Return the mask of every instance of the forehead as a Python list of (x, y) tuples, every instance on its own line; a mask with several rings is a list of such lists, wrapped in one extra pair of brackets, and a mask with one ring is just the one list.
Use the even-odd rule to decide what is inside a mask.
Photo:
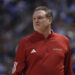
[(33, 17), (41, 16), (45, 16), (46, 14), (47, 13), (43, 10), (38, 10), (33, 13)]

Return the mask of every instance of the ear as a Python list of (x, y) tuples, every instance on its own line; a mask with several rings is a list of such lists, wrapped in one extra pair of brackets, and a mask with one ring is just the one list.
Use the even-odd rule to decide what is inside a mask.
[(49, 23), (51, 24), (52, 23), (52, 19), (54, 18), (50, 17), (49, 18)]

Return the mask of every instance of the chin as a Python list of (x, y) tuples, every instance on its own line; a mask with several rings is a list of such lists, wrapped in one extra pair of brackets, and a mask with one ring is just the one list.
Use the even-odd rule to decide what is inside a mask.
[(34, 30), (38, 32), (40, 32), (40, 29), (36, 28)]

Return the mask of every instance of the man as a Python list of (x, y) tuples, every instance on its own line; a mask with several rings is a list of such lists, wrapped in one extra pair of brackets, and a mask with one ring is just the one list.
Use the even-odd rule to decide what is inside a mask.
[(52, 16), (53, 18), (52, 13), (52, 11), (46, 7), (42, 6), (40, 6), (36, 8), (33, 14), (33, 25), (35, 32), (34, 34), (33, 32), (33, 34), (23, 38), (20, 42), (18, 46), (18, 48), (15, 59), (14, 64), (13, 70), (12, 71), (12, 75), (22, 75), (24, 72), (24, 75), (73, 75), (72, 72), (72, 63), (71, 59), (70, 50), (69, 40), (64, 36), (54, 33), (52, 29), (51, 30)]

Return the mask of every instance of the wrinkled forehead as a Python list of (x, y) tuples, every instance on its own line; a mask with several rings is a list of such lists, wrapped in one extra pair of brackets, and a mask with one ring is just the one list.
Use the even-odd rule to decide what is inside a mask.
[(46, 16), (46, 12), (43, 10), (38, 10), (33, 13), (33, 17), (40, 16)]

